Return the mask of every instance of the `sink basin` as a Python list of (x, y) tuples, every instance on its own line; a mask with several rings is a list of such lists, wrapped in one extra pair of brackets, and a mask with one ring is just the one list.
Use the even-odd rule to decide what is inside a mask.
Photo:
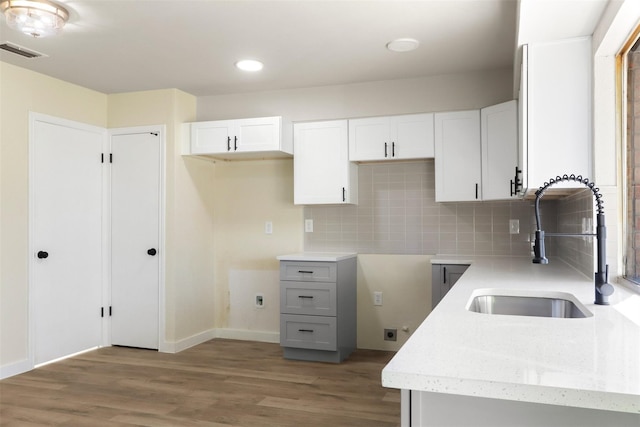
[(474, 291), (467, 305), (467, 310), (478, 313), (498, 315), (508, 315), (565, 318), (584, 318), (593, 316), (572, 294), (557, 292), (544, 292), (520, 290), (488, 289)]

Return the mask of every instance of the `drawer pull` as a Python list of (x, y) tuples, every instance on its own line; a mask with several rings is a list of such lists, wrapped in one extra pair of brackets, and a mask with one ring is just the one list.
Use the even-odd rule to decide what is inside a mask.
[(313, 271), (311, 271), (299, 270), (298, 273), (302, 273), (313, 274)]
[(301, 332), (305, 332), (312, 333), (315, 331), (311, 329), (300, 329), (297, 331)]
[(313, 299), (314, 297), (315, 296), (299, 295), (298, 298), (309, 299)]

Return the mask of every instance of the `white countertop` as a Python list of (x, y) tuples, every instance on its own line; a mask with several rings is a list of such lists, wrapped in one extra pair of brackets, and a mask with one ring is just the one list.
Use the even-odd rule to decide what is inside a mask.
[(281, 261), (305, 261), (314, 262), (312, 261), (321, 262), (335, 262), (346, 259), (356, 257), (358, 253), (346, 253), (338, 252), (334, 253), (322, 252), (305, 252), (299, 253), (277, 256), (277, 259)]
[[(559, 260), (551, 260), (548, 265), (534, 265), (529, 257), (498, 258), (488, 257), (466, 258), (472, 265), (382, 371), (382, 383), (385, 387), (579, 407), (634, 413), (640, 413), (640, 296), (617, 284), (609, 306), (594, 305), (594, 283)], [(467, 311), (465, 307), (475, 289), (492, 288), (571, 293), (594, 315), (586, 318), (570, 319), (484, 314)], [(431, 263), (462, 262), (460, 257), (436, 257)]]

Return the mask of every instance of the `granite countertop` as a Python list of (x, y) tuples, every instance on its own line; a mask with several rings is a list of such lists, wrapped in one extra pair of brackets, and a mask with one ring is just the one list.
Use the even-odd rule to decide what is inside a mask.
[(277, 259), (281, 261), (305, 261), (314, 262), (312, 261), (321, 262), (335, 262), (347, 259), (356, 257), (358, 253), (335, 252), (337, 253), (329, 252), (302, 252), (304, 253), (299, 253), (284, 255), (277, 256)]
[[(547, 265), (532, 264), (530, 257), (435, 257), (431, 263), (472, 263), (466, 272), (382, 371), (382, 384), (386, 387), (615, 411), (640, 414), (640, 295), (617, 284), (609, 306), (594, 305), (594, 283), (561, 261), (554, 260)], [(481, 314), (466, 310), (467, 303), (475, 290), (488, 288), (509, 289), (520, 291), (564, 292), (574, 295), (593, 315), (586, 318), (571, 319)]]

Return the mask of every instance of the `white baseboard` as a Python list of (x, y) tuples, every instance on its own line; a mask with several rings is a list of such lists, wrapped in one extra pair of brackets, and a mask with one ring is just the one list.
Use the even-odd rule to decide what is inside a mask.
[(0, 380), (13, 376), (27, 372), (35, 368), (29, 359), (24, 359), (24, 360), (6, 365), (0, 366)]
[(165, 341), (160, 344), (158, 351), (166, 353), (177, 353), (184, 350), (210, 340), (216, 337), (216, 329), (210, 329), (181, 340), (174, 342), (169, 342)]
[(253, 341), (273, 343), (280, 343), (280, 336), (279, 332), (244, 330), (237, 329), (219, 328), (216, 331), (216, 338), (236, 339), (238, 340)]

